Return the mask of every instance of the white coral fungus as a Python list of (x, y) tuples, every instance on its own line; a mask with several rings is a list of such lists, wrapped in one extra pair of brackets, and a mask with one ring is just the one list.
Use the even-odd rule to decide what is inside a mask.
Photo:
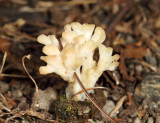
[[(101, 43), (106, 39), (105, 31), (100, 27), (97, 27), (96, 28), (94, 24), (81, 24), (77, 22), (73, 22), (73, 23), (65, 25), (61, 40), (63, 46), (63, 50), (61, 52), (58, 40), (56, 39), (55, 35), (51, 35), (47, 36), (43, 34), (37, 37), (38, 42), (44, 44), (43, 51), (47, 56), (41, 56), (41, 60), (43, 60), (48, 64), (45, 66), (41, 66), (39, 70), (41, 75), (42, 74), (55, 73), (61, 76), (64, 80), (69, 82), (68, 86), (66, 89), (66, 93), (67, 97), (70, 97), (80, 91), (81, 91), (81, 88), (77, 82), (76, 78), (74, 76), (74, 72), (76, 72), (83, 84), (85, 88), (91, 88), (95, 86), (96, 82), (101, 75), (102, 75), (103, 71), (108, 70), (113, 71), (119, 64), (120, 63), (116, 61), (119, 59), (119, 55), (115, 54), (117, 55), (112, 56), (112, 49), (111, 47), (107, 47)], [(74, 95), (74, 100), (77, 101), (81, 101), (85, 100), (86, 97), (84, 93), (82, 93), (75, 96)], [(94, 53), (96, 48), (100, 49), (99, 50), (99, 59), (97, 63), (93, 58)], [(94, 91), (89, 91), (90, 93)]]

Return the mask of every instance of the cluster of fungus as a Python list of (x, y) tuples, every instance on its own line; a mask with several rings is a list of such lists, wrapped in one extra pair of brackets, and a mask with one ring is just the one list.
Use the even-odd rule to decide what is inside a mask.
[[(43, 50), (42, 50), (45, 55), (46, 53), (46, 56), (41, 56), (41, 60), (45, 61), (48, 64), (45, 66), (41, 66), (39, 70), (40, 74), (44, 74), (55, 73), (61, 76), (64, 80), (69, 82), (68, 86), (66, 89), (66, 97), (70, 97), (75, 94), (82, 90), (77, 81), (74, 75), (75, 71), (82, 83), (86, 89), (88, 88), (92, 88), (95, 86), (96, 82), (101, 75), (102, 75), (103, 71), (107, 70), (114, 71), (119, 64), (118, 59), (119, 59), (119, 55), (115, 54), (117, 55), (112, 56), (112, 51), (113, 49), (102, 44), (106, 37), (105, 31), (100, 27), (95, 27), (95, 25), (93, 24), (81, 24), (77, 22), (73, 22), (73, 23), (65, 25), (64, 30), (60, 39), (61, 42), (64, 49), (60, 50), (60, 45), (58, 40), (55, 35), (51, 35), (45, 36), (47, 35), (42, 34), (37, 38), (38, 42), (44, 44)], [(86, 98), (84, 92), (73, 97), (74, 101), (84, 101)], [(99, 49), (99, 60), (95, 61), (93, 58), (94, 53), (96, 49)], [(91, 91), (90, 89), (89, 93), (93, 92), (93, 90)]]

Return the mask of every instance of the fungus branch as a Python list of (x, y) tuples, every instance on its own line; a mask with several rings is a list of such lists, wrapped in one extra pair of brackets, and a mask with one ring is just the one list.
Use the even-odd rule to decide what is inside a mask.
[[(89, 93), (93, 93), (94, 91), (95, 90), (90, 90), (87, 92), (88, 91), (84, 88), (92, 88), (95, 86), (96, 82), (101, 75), (102, 75), (103, 71), (107, 70), (114, 71), (119, 64), (118, 60), (120, 55), (116, 55), (112, 56), (112, 51), (113, 49), (102, 44), (106, 37), (105, 31), (100, 27), (95, 27), (95, 25), (93, 24), (82, 24), (75, 22), (73, 22), (73, 23), (65, 25), (64, 30), (60, 39), (59, 38), (58, 40), (56, 34), (54, 35), (45, 36), (43, 34), (37, 37), (38, 42), (44, 44), (43, 51), (46, 55), (47, 56), (41, 56), (41, 60), (43, 60), (48, 64), (45, 66), (41, 66), (39, 70), (41, 75), (42, 74), (55, 73), (59, 75), (65, 80), (69, 82), (68, 86), (66, 89), (66, 96), (69, 98), (73, 96), (74, 94), (73, 100), (78, 101), (84, 101), (86, 98), (86, 94), (88, 98), (102, 113), (104, 115), (108, 118), (113, 122), (115, 122), (112, 118), (107, 115), (93, 100), (89, 95)], [(99, 50), (99, 55), (100, 57), (98, 61), (95, 61), (93, 58), (94, 53), (96, 49), (97, 47)], [(77, 95), (74, 95), (77, 93), (81, 91), (82, 90), (86, 93), (81, 93)]]

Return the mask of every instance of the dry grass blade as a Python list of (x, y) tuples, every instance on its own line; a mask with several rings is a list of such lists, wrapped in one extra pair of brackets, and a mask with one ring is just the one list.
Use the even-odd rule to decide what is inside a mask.
[(2, 97), (3, 102), (7, 107), (8, 105), (8, 104), (5, 97), (0, 93), (1, 98)]
[(124, 96), (117, 102), (116, 106), (112, 111), (110, 114), (110, 116), (114, 116), (112, 115), (117, 112), (122, 105), (125, 100), (127, 97), (126, 95)]
[(135, 60), (132, 62), (138, 63), (144, 66), (149, 68), (150, 69), (155, 72), (157, 72), (157, 68), (153, 66), (152, 65), (147, 63), (147, 62), (140, 60)]
[(89, 94), (80, 80), (77, 74), (76, 73), (75, 71), (74, 74), (76, 78), (78, 83), (88, 98), (95, 106), (101, 113), (111, 121), (114, 123), (116, 123), (116, 121), (115, 121), (105, 112), (99, 107), (89, 95)]
[(22, 78), (28, 78), (28, 76), (22, 75), (9, 74), (0, 74), (0, 76), (5, 77), (9, 77)]
[(5, 106), (0, 102), (0, 107), (5, 110), (9, 112), (11, 112), (11, 110)]
[(26, 56), (23, 56), (22, 60), (22, 64), (24, 69), (29, 77), (33, 82), (35, 84), (36, 92), (36, 98), (34, 104), (34, 106), (38, 106), (38, 100), (39, 96), (38, 87), (35, 80), (33, 78), (28, 71), (25, 66), (24, 62), (25, 58), (31, 59), (29, 58), (32, 56), (28, 55), (24, 55)]
[(6, 60), (7, 54), (5, 51), (3, 58), (1, 67), (0, 71), (0, 75), (1, 74)]

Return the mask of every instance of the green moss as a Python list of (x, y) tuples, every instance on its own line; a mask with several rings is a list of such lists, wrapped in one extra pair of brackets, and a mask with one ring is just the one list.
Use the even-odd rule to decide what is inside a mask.
[(75, 106), (74, 106), (72, 101), (68, 99), (67, 99), (65, 95), (64, 95), (60, 97), (58, 101), (55, 102), (55, 107), (54, 111), (56, 114), (59, 121), (59, 122), (63, 123), (67, 122), (68, 123), (72, 123), (74, 120), (74, 122), (78, 120), (77, 117), (78, 112), (78, 108)]

